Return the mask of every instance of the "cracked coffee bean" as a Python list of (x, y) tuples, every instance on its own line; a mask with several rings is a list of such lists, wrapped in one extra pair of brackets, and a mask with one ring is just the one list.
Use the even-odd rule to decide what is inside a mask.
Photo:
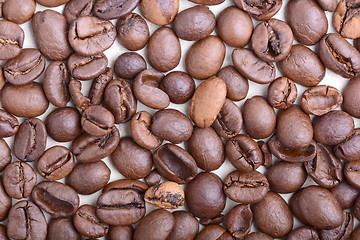
[(75, 106), (81, 114), (82, 113), (83, 113), (86, 108), (90, 105), (90, 99), (84, 96), (81, 91), (82, 85), (83, 84), (79, 81), (75, 79), (72, 79), (69, 83), (69, 92), (72, 100)]
[(107, 67), (102, 74), (101, 74), (94, 79), (92, 83), (91, 88), (89, 92), (88, 97), (90, 100), (90, 104), (95, 105), (100, 105), (103, 101), (103, 97), (105, 89), (109, 82), (113, 80), (113, 76), (114, 72), (111, 68)]
[(174, 182), (167, 181), (157, 185), (150, 187), (145, 193), (144, 200), (149, 203), (157, 207), (163, 208), (166, 209), (175, 209), (184, 205), (185, 201), (185, 196), (184, 192), (180, 186), (180, 185)]
[(13, 58), (17, 56), (21, 53), (23, 47), (24, 39), (25, 35), (24, 32), (20, 26), (12, 22), (4, 20), (0, 20), (0, 47), (1, 45), (0, 54), (0, 60), (8, 60)]
[(73, 53), (68, 59), (67, 65), (71, 74), (75, 79), (80, 80), (91, 80), (98, 76), (99, 75), (104, 72), (108, 64), (108, 60), (106, 56), (102, 53), (96, 54), (97, 55), (85, 56), (81, 56), (81, 55), (77, 53)]
[(337, 6), (333, 16), (333, 22), (335, 29), (339, 34), (345, 38), (355, 39), (360, 37), (360, 32), (357, 27), (356, 27), (360, 17), (359, 10), (359, 5), (357, 1), (343, 0), (341, 0)]
[(247, 12), (253, 16), (256, 20), (260, 21), (264, 21), (268, 20), (278, 12), (282, 6), (282, 0), (259, 0), (261, 1), (255, 0), (235, 0), (234, 2), (237, 7)]
[(14, 135), (18, 131), (19, 125), (18, 119), (10, 114), (4, 110), (0, 109), (0, 137), (3, 138), (9, 137)]
[(280, 77), (276, 79), (269, 85), (267, 95), (267, 99), (270, 105), (275, 108), (280, 109), (285, 109), (289, 107), (296, 101), (297, 95), (297, 88), (295, 84), (291, 79), (284, 77)]
[(141, 0), (96, 0), (94, 5), (94, 9), (93, 10), (95, 15), (100, 18), (108, 20), (120, 18), (130, 13), (136, 8), (140, 1)]
[(252, 224), (253, 216), (251, 209), (249, 204), (245, 205), (246, 204), (242, 205), (237, 205), (230, 210), (227, 214), (226, 216), (225, 225), (228, 230), (232, 235), (235, 238), (244, 238), (249, 232)]
[(71, 0), (65, 5), (63, 13), (66, 19), (68, 24), (69, 24), (77, 18), (83, 16), (87, 16), (91, 14), (93, 7), (93, 1), (91, 0)]
[(334, 147), (334, 152), (337, 157), (345, 161), (355, 161), (359, 159), (360, 159), (360, 140), (359, 142), (360, 134), (360, 129), (356, 128), (354, 131), (348, 138), (339, 144)]
[(98, 137), (100, 137), (104, 136), (108, 134), (112, 131), (112, 128), (114, 125), (115, 120), (113, 115), (110, 111), (103, 107), (98, 105), (92, 105), (85, 109), (82, 115), (81, 122), (82, 127), (84, 131), (91, 135)]
[(323, 239), (338, 239), (342, 240), (349, 239), (350, 236), (352, 231), (353, 231), (354, 221), (353, 216), (351, 213), (343, 211), (344, 216), (344, 220), (342, 224), (338, 227), (330, 230), (320, 230), (320, 238)]

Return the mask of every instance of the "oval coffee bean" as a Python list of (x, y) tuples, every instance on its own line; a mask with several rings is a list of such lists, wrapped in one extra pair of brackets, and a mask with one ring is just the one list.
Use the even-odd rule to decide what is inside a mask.
[(86, 108), (90, 105), (90, 99), (84, 96), (81, 91), (82, 86), (81, 82), (75, 79), (71, 79), (69, 83), (69, 92), (72, 100), (75, 106), (81, 114), (82, 113), (83, 113)]
[(131, 189), (139, 193), (143, 196), (148, 188), (150, 188), (145, 183), (138, 180), (125, 179), (121, 179), (109, 183), (103, 188), (103, 192), (109, 191), (112, 190)]
[(360, 99), (358, 96), (360, 89), (360, 78), (356, 77), (353, 78), (349, 80), (343, 91), (343, 110), (348, 113), (352, 116), (358, 118), (360, 117)]
[(270, 105), (275, 108), (280, 109), (285, 109), (291, 106), (295, 101), (297, 97), (297, 88), (294, 82), (288, 78), (284, 77), (280, 77), (276, 79), (269, 85), (267, 95), (267, 99)]
[(360, 200), (359, 200), (360, 198), (357, 198), (353, 205), (352, 214), (353, 212), (353, 215), (357, 218), (355, 219), (359, 219), (360, 217), (360, 206), (359, 208), (360, 204)]
[(241, 75), (233, 66), (229, 66), (222, 68), (217, 75), (219, 78), (223, 79), (226, 85), (227, 89), (227, 98), (228, 98), (233, 101), (238, 101), (244, 99), (247, 95), (249, 89), (249, 85), (248, 80)]
[(134, 228), (130, 225), (131, 226), (123, 226), (119, 225), (121, 226), (110, 226), (109, 229), (108, 236), (109, 240), (131, 240), (133, 237)]
[(344, 220), (342, 224), (338, 227), (330, 230), (320, 230), (320, 235), (321, 239), (349, 239), (350, 236), (353, 230), (354, 222), (353, 216), (351, 213), (347, 212), (344, 211)]
[(140, 9), (143, 16), (149, 21), (154, 24), (161, 26), (166, 25), (172, 22), (177, 14), (178, 13), (179, 5), (179, 0), (171, 0), (167, 2), (163, 2), (154, 0), (145, 0), (140, 2)]
[(89, 92), (88, 97), (90, 101), (90, 104), (95, 105), (100, 105), (102, 102), (105, 89), (108, 83), (113, 80), (113, 76), (114, 72), (111, 68), (107, 67), (104, 72), (95, 78), (92, 83), (91, 88)]
[(314, 228), (306, 226), (301, 226), (291, 231), (288, 235), (286, 239), (287, 240), (295, 240), (299, 239), (308, 240), (320, 240), (317, 230)]
[(234, 239), (228, 231), (223, 227), (217, 224), (211, 224), (202, 229), (199, 233), (196, 238), (196, 240), (217, 239), (223, 239), (230, 240)]
[(266, 142), (262, 141), (258, 141), (257, 143), (262, 153), (263, 157), (263, 165), (267, 168), (271, 167), (272, 165), (272, 155)]
[(21, 27), (19, 25), (9, 21), (1, 20), (0, 23), (0, 39), (2, 43), (2, 47), (0, 51), (0, 60), (8, 60), (13, 58), (17, 56), (21, 53), (23, 46), (25, 34)]
[(353, 133), (345, 140), (339, 144), (334, 147), (334, 152), (337, 157), (345, 161), (355, 161), (359, 159), (360, 159), (360, 147), (359, 143), (360, 143), (359, 139), (360, 135), (360, 129), (355, 129)]
[(3, 138), (9, 137), (14, 135), (18, 131), (19, 125), (18, 119), (10, 114), (4, 110), (0, 109), (0, 137)]
[(44, 181), (36, 185), (32, 192), (32, 198), (36, 204), (46, 212), (50, 214), (53, 218), (62, 217), (69, 217), (73, 215), (78, 209), (80, 200), (78, 194), (70, 187), (62, 183), (54, 181)]
[(99, 75), (104, 72), (108, 64), (108, 60), (106, 56), (102, 53), (88, 56), (83, 56), (77, 53), (73, 53), (68, 59), (67, 65), (71, 74), (75, 79), (80, 80), (91, 80)]
[(243, 238), (249, 233), (251, 226), (253, 218), (253, 215), (249, 205), (241, 204), (242, 205), (237, 205), (230, 210), (226, 215), (225, 225), (228, 230), (232, 235), (235, 238)]
[[(12, 205), (12, 201), (11, 197), (7, 194), (5, 190), (1, 178), (0, 181), (0, 203), (1, 207), (0, 212), (0, 219), (1, 221), (5, 220), (8, 216), (8, 213)], [(1, 238), (1, 233), (0, 236)]]
[(69, 24), (77, 18), (83, 16), (87, 16), (91, 14), (93, 7), (93, 1), (91, 0), (71, 0), (65, 5), (63, 13), (66, 19), (68, 24)]
[(114, 125), (115, 120), (113, 115), (110, 111), (103, 107), (98, 105), (92, 105), (85, 109), (85, 110), (82, 115), (81, 122), (82, 127), (84, 131), (91, 135), (98, 137), (100, 137), (104, 136), (108, 134), (112, 131), (112, 128)]
[(359, 16), (358, 12), (359, 6), (354, 2), (347, 0), (341, 0), (337, 6), (333, 16), (333, 22), (335, 29), (339, 34), (345, 38), (355, 39), (360, 37), (360, 32), (355, 26), (358, 20)]
[(135, 52), (126, 52), (122, 54), (116, 59), (116, 60), (114, 64), (114, 72), (121, 78), (128, 79), (132, 79), (136, 77), (136, 75), (147, 68), (147, 64), (145, 60), (142, 56)]
[(145, 193), (144, 200), (149, 203), (157, 207), (158, 207), (166, 209), (175, 209), (184, 205), (185, 201), (185, 195), (183, 190), (180, 186), (180, 185), (174, 182), (168, 181), (167, 181), (160, 184), (150, 187)]
[(359, 176), (360, 162), (360, 160), (356, 160), (356, 161), (347, 162), (344, 167), (344, 171), (343, 169), (344, 175), (349, 184), (356, 188), (360, 188), (360, 184), (358, 180)]
[(49, 224), (48, 227), (48, 236), (47, 234), (48, 240), (71, 239), (76, 240), (81, 240), (81, 236), (79, 232), (74, 228), (73, 222), (71, 218), (58, 218), (56, 219), (52, 219)]
[(161, 176), (156, 169), (153, 169), (144, 179), (146, 183), (148, 186), (152, 186), (156, 185), (160, 183), (162, 177)]
[(138, 0), (97, 0), (95, 2), (93, 11), (96, 16), (102, 19), (106, 19), (107, 20), (120, 18), (130, 13), (136, 8), (140, 1)]
[(335, 188), (330, 189), (331, 192), (339, 203), (342, 209), (347, 209), (351, 207), (359, 195), (360, 194), (360, 190), (352, 186), (344, 180), (334, 187)]
[(237, 7), (251, 14), (256, 20), (260, 21), (264, 21), (269, 19), (273, 16), (279, 11), (282, 6), (282, 0), (267, 0), (255, 1), (239, 0), (235, 0), (234, 2)]
[(37, 163), (37, 170), (39, 174), (43, 177), (48, 180), (57, 180), (61, 179), (65, 177), (73, 170), (75, 163), (75, 159), (73, 155), (66, 147), (60, 146), (53, 146), (45, 151), (39, 159)]
[(195, 90), (195, 83), (194, 81), (187, 73), (179, 71), (173, 71), (165, 76), (161, 81), (159, 86), (161, 90), (165, 91), (166, 93), (169, 97), (171, 102), (178, 104), (181, 104), (187, 102), (192, 96)]
[(175, 219), (175, 224), (170, 234), (167, 239), (170, 240), (193, 239), (194, 239), (198, 232), (199, 228), (199, 221), (188, 212), (184, 211), (176, 211), (172, 213)]

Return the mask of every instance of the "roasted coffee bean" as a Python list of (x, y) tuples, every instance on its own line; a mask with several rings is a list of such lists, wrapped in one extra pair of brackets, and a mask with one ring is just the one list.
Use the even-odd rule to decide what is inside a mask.
[(206, 6), (198, 5), (193, 7), (185, 9), (178, 14), (177, 15), (174, 21), (174, 30), (177, 36), (184, 40), (192, 41), (196, 41), (204, 38), (209, 36), (213, 31), (215, 27), (216, 22), (214, 13)]
[(138, 179), (146, 177), (150, 173), (152, 166), (152, 156), (151, 151), (140, 146), (133, 141), (131, 137), (127, 137), (120, 139), (120, 143), (111, 155), (111, 160), (112, 162), (120, 173), (127, 178), (134, 179)]
[(65, 63), (61, 61), (52, 61), (48, 66), (45, 71), (43, 82), (43, 87), (46, 97), (54, 106), (59, 107), (65, 107), (70, 100), (69, 86), (70, 78), (67, 67)]
[(136, 8), (140, 1), (141, 0), (96, 0), (95, 2), (93, 11), (96, 16), (102, 19), (110, 20), (111, 19), (116, 19), (124, 16), (130, 13)]
[(6, 232), (6, 226), (5, 226), (2, 224), (0, 224), (0, 238), (4, 240), (9, 240), (9, 239)]
[(180, 147), (174, 144), (164, 144), (154, 152), (153, 157), (154, 164), (160, 175), (161, 175), (167, 179), (176, 182), (180, 184), (184, 184), (190, 182), (196, 175), (198, 171), (196, 163), (192, 156), (186, 151)]
[(164, 77), (164, 74), (156, 70), (152, 69), (148, 69), (140, 72), (136, 77), (133, 84), (133, 89), (136, 99), (148, 107), (156, 109), (163, 109), (167, 107), (170, 103), (169, 97), (166, 92), (160, 89), (159, 85), (161, 81)]
[(3, 20), (0, 20), (0, 33), (1, 37), (0, 39), (1, 41), (0, 60), (8, 60), (13, 58), (19, 55), (22, 50), (24, 41), (25, 34), (21, 27), (18, 25), (12, 22)]
[(190, 117), (194, 122), (198, 126), (202, 128), (206, 128), (211, 126), (215, 121), (223, 106), (226, 98), (226, 86), (225, 82), (221, 79), (217, 77), (213, 77), (205, 81), (200, 84), (195, 91), (190, 103)]
[(336, 10), (337, 5), (337, 1), (335, 0), (317, 0), (318, 4), (326, 11), (333, 12)]
[(81, 82), (75, 79), (72, 79), (69, 83), (69, 92), (72, 100), (75, 106), (81, 114), (90, 104), (90, 99), (84, 96), (81, 91), (82, 86)]
[(94, 79), (92, 83), (91, 89), (90, 89), (88, 97), (90, 101), (90, 104), (95, 105), (99, 105), (102, 103), (103, 99), (104, 92), (106, 87), (109, 82), (113, 80), (113, 75), (114, 73), (112, 69), (108, 67), (107, 67), (102, 74), (101, 74)]
[(15, 156), (19, 159), (26, 162), (31, 162), (36, 160), (42, 155), (45, 150), (46, 146), (47, 133), (46, 128), (44, 124), (40, 119), (34, 118), (29, 118), (22, 123), (19, 127), (18, 131), (15, 136), (13, 146), (13, 151)]
[(153, 33), (148, 42), (147, 49), (147, 57), (149, 62), (152, 67), (159, 71), (163, 72), (167, 72), (175, 68), (179, 64), (181, 56), (181, 47), (180, 42), (174, 31), (170, 28), (165, 26), (158, 29)]
[[(200, 40), (193, 44), (187, 53), (185, 61), (185, 65), (187, 73), (192, 77), (196, 79), (203, 80), (211, 77), (215, 75), (220, 69), (223, 63), (225, 56), (226, 51), (224, 43), (218, 37), (214, 36), (209, 36)], [(202, 56), (206, 56), (206, 58), (200, 57)]]
[(355, 129), (351, 135), (345, 140), (339, 144), (334, 147), (334, 152), (337, 157), (343, 160), (348, 161), (354, 161), (360, 159), (360, 148), (359, 141), (360, 129)]
[(69, 217), (73, 215), (78, 209), (80, 200), (78, 194), (70, 187), (62, 183), (54, 181), (44, 181), (36, 185), (32, 192), (32, 198), (36, 204), (46, 212), (50, 214), (53, 218), (62, 217)]
[(263, 21), (268, 20), (278, 12), (282, 6), (282, 0), (265, 0), (257, 1), (239, 0), (235, 0), (234, 2), (237, 7), (251, 14), (255, 19), (259, 21)]
[(305, 182), (307, 178), (307, 174), (303, 165), (298, 163), (292, 163), (280, 161), (270, 167), (266, 173), (266, 176), (270, 186), (270, 188), (273, 192), (280, 193), (291, 193), (296, 191), (302, 187)]
[(311, 227), (305, 226), (301, 226), (291, 231), (286, 238), (286, 240), (296, 240), (300, 239), (305, 240), (320, 240), (320, 238), (316, 229)]
[[(0, 221), (1, 221), (5, 220), (8, 216), (8, 213), (12, 205), (12, 201), (11, 198), (6, 192), (3, 185), (1, 178), (0, 179), (0, 207), (1, 205), (0, 212)], [(0, 233), (0, 237), (1, 239), (1, 235)]]
[(151, 128), (152, 118), (151, 114), (145, 111), (140, 111), (133, 116), (130, 122), (130, 133), (134, 141), (139, 145), (145, 148), (150, 149), (156, 149), (162, 144), (163, 140), (157, 137), (151, 132)]
[(246, 205), (237, 205), (230, 210), (227, 214), (226, 216), (225, 225), (228, 230), (232, 235), (235, 238), (243, 238), (247, 235), (250, 230), (253, 218), (253, 215), (249, 205), (248, 204)]
[(68, 0), (36, 0), (37, 3), (42, 5), (46, 7), (56, 7), (64, 4), (70, 1)]
[[(70, 44), (75, 51), (81, 55), (85, 56), (89, 56), (94, 55), (101, 53), (111, 47), (114, 42), (116, 38), (116, 31), (115, 27), (111, 22), (106, 20), (102, 20), (96, 17), (90, 16), (81, 16), (76, 19), (70, 24), (69, 29), (69, 33), (68, 38)], [(101, 42), (101, 44), (97, 43)]]
[(154, 24), (161, 26), (166, 25), (172, 22), (177, 14), (178, 13), (179, 5), (179, 0), (171, 0), (167, 2), (162, 2), (154, 0), (145, 0), (140, 2), (140, 9), (143, 16), (149, 21)]
[(52, 219), (49, 224), (48, 227), (48, 240), (65, 240), (70, 239), (77, 240), (81, 240), (81, 236), (80, 233), (78, 233), (73, 224), (73, 222), (71, 218), (58, 218), (56, 219)]
[(344, 171), (343, 169), (344, 175), (349, 184), (356, 188), (360, 188), (359, 178), (360, 176), (359, 172), (360, 166), (360, 160), (356, 160), (356, 161), (347, 162), (344, 167)]
[(156, 169), (153, 169), (144, 179), (147, 185), (152, 186), (159, 184), (161, 180), (161, 176)]
[(360, 78), (356, 77), (349, 80), (343, 91), (343, 104), (342, 106), (345, 112), (349, 113), (352, 116), (358, 118), (360, 117), (360, 99), (359, 95), (360, 87)]
[(15, 23), (20, 24), (24, 23), (30, 20), (34, 13), (36, 8), (36, 4), (34, 0), (26, 0), (21, 2), (21, 7), (19, 7), (18, 2), (19, 1), (13, 0), (9, 0), (4, 3), (2, 7), (2, 11), (3, 15), (6, 19)]
[(318, 186), (309, 186), (304, 188), (293, 194), (289, 202), (289, 205), (295, 217), (301, 221), (302, 223), (316, 227), (320, 229), (332, 229), (337, 227), (341, 225), (344, 219), (343, 212), (339, 204), (331, 193), (326, 189), (322, 188)]
[(54, 60), (65, 60), (72, 53), (72, 49), (70, 45), (69, 45), (67, 33), (68, 33), (68, 26), (65, 17), (59, 13), (53, 10), (48, 9), (41, 12), (36, 12), (32, 19), (32, 27), (36, 44), (42, 54), (49, 59)]
[(244, 240), (274, 240), (273, 238), (266, 234), (261, 232), (255, 232), (251, 233), (244, 238)]
[(263, 159), (263, 165), (267, 168), (268, 168), (272, 166), (272, 155), (266, 142), (262, 141), (258, 141), (257, 143), (262, 153)]
[(73, 170), (75, 163), (75, 159), (73, 155), (66, 147), (60, 146), (55, 146), (46, 150), (39, 159), (37, 163), (37, 170), (39, 174), (43, 177), (48, 180), (57, 180), (61, 179), (65, 177)]
[(199, 224), (196, 218), (194, 217), (189, 213), (185, 211), (176, 211), (172, 213), (175, 219), (175, 224), (170, 234), (167, 239), (170, 240), (179, 240), (194, 239), (198, 232), (199, 228)]
[(115, 74), (119, 76), (120, 78), (131, 79), (135, 78), (137, 74), (146, 69), (147, 65), (145, 60), (142, 56), (135, 52), (126, 52), (122, 54), (121, 54), (116, 60), (114, 64), (114, 70)]
[(122, 179), (111, 182), (108, 184), (103, 188), (103, 192), (104, 192), (112, 190), (127, 189), (131, 189), (141, 194), (143, 196), (148, 188), (148, 187), (145, 183), (138, 180), (125, 179)]
[(145, 46), (148, 41), (150, 33), (148, 26), (145, 20), (139, 15), (135, 13), (131, 13), (121, 18), (120, 18), (116, 26), (118, 37), (121, 44), (127, 49), (131, 51), (136, 51), (141, 49), (145, 47)]
[(177, 104), (181, 104), (187, 102), (192, 96), (195, 90), (195, 83), (194, 81), (187, 73), (179, 71), (175, 71), (166, 75), (162, 80), (159, 85), (160, 89), (164, 91), (169, 97), (170, 101)]
[(217, 75), (219, 78), (223, 79), (226, 85), (227, 91), (227, 98), (234, 101), (239, 101), (245, 98), (247, 95), (249, 88), (249, 84), (246, 78), (245, 78), (232, 66), (228, 66), (223, 68), (222, 68)]
[(276, 69), (273, 63), (261, 60), (260, 58), (256, 56), (254, 52), (248, 49), (244, 48), (234, 49), (232, 53), (232, 61), (235, 67), (243, 76), (252, 81), (261, 84), (266, 84), (271, 82), (275, 79)]
[(71, 0), (65, 5), (63, 13), (66, 19), (68, 24), (69, 24), (77, 18), (82, 16), (86, 16), (90, 15), (93, 8), (93, 1), (91, 0)]
[(214, 240), (217, 239), (232, 240), (234, 239), (228, 231), (223, 227), (217, 224), (214, 224), (207, 226), (200, 231), (196, 238), (196, 240), (205, 240), (210, 239)]
[(80, 121), (81, 117), (79, 113), (75, 108), (69, 107), (63, 108), (58, 108), (52, 112), (48, 115), (45, 121), (46, 126), (48, 135), (56, 141), (61, 142), (66, 142), (74, 140), (82, 131)]
[(3, 108), (13, 115), (20, 117), (33, 117), (41, 115), (48, 109), (49, 103), (45, 95), (42, 86), (38, 83), (32, 82), (25, 85), (17, 86), (7, 83), (4, 87), (1, 92), (0, 100)]
[(242, 134), (239, 134), (229, 140), (226, 144), (225, 151), (226, 149), (226, 155), (231, 163), (234, 167), (242, 172), (250, 172), (255, 170), (262, 164), (263, 160), (262, 153), (258, 145), (253, 139), (246, 135)]
[(224, 181), (224, 191), (227, 197), (236, 202), (243, 203), (255, 203), (261, 201), (265, 196), (269, 188), (269, 183), (265, 176), (261, 173), (257, 171), (253, 171), (248, 173), (242, 173), (239, 171), (233, 171), (227, 175)]
[(185, 195), (183, 190), (180, 186), (180, 185), (174, 182), (168, 181), (167, 181), (160, 184), (150, 187), (145, 193), (144, 200), (149, 203), (157, 207), (158, 207), (166, 209), (175, 209), (184, 205), (185, 201)]
[(96, 212), (97, 217), (102, 221), (110, 225), (128, 225), (136, 223), (144, 217), (146, 211), (145, 208), (145, 203), (143, 199), (138, 192), (130, 189), (126, 189), (118, 190), (113, 190), (107, 191), (100, 195), (97, 201)]
[(297, 97), (297, 88), (295, 84), (291, 79), (284, 77), (280, 77), (276, 79), (269, 85), (267, 95), (267, 99), (270, 105), (275, 108), (280, 109), (285, 109), (291, 106), (295, 101)]
[(131, 84), (127, 81), (123, 79), (115, 79), (108, 83), (104, 91), (104, 102), (106, 106), (115, 117), (115, 123), (121, 123), (129, 121), (136, 112), (137, 108), (137, 101), (134, 96)]
[(289, 55), (284, 59), (278, 63), (279, 70), (287, 77), (295, 82), (304, 86), (309, 87), (316, 86), (324, 78), (325, 74), (325, 67), (317, 54), (307, 47), (297, 44), (292, 46)]
[(18, 131), (19, 125), (18, 119), (10, 114), (4, 110), (0, 109), (0, 137), (3, 138), (9, 137), (14, 135)]
[(84, 131), (91, 135), (98, 137), (102, 137), (108, 134), (112, 131), (112, 127), (114, 126), (115, 119), (113, 115), (110, 111), (103, 107), (98, 105), (92, 105), (85, 109), (82, 115), (81, 122), (82, 127)]
[(356, 26), (359, 16), (358, 10), (359, 8), (357, 2), (355, 2), (347, 0), (341, 0), (337, 6), (333, 16), (333, 23), (336, 31), (340, 34), (345, 38), (355, 39), (360, 37), (360, 31), (358, 30)]
[(342, 240), (349, 239), (350, 236), (353, 229), (354, 222), (352, 214), (344, 211), (343, 213), (344, 215), (344, 220), (342, 224), (338, 227), (330, 230), (321, 230), (320, 233), (320, 238), (323, 239), (338, 239)]
[(69, 175), (67, 179), (67, 184), (74, 189), (77, 193), (85, 195), (89, 195), (96, 192), (104, 187), (108, 183), (110, 176), (111, 171), (103, 161), (99, 161), (94, 163), (82, 163), (76, 166), (73, 170)]
[(72, 143), (72, 151), (75, 156), (77, 161), (85, 163), (95, 162), (100, 160), (110, 155), (115, 149), (118, 145), (120, 140), (120, 136), (119, 131), (115, 126), (113, 126), (110, 133), (102, 137), (97, 137), (90, 135), (86, 133), (83, 133), (76, 138)]
[(134, 229), (131, 225), (129, 226), (110, 226), (109, 229), (108, 236), (109, 240), (132, 240), (133, 236)]
[(348, 42), (344, 38), (339, 35), (334, 33), (329, 33), (331, 34), (327, 34), (320, 40), (318, 50), (321, 59), (324, 65), (329, 69), (343, 77), (346, 78), (357, 76), (360, 74), (360, 53)]
[(81, 56), (81, 55), (77, 53), (73, 53), (68, 59), (67, 65), (71, 74), (75, 79), (80, 80), (90, 80), (96, 77), (105, 71), (106, 68), (108, 64), (108, 60), (106, 56), (102, 53), (94, 55), (86, 56)]
[(351, 207), (358, 196), (359, 196), (360, 192), (357, 188), (355, 188), (349, 184), (345, 181), (343, 181), (334, 187), (335, 188), (330, 189), (331, 192), (339, 203), (342, 208), (343, 209), (347, 209)]
[(44, 215), (38, 206), (31, 201), (24, 200), (18, 202), (12, 206), (8, 215), (7, 232), (9, 239), (34, 239), (45, 240), (47, 233), (47, 224)]
[(110, 226), (102, 222), (99, 219), (96, 214), (96, 208), (90, 205), (85, 204), (87, 205), (82, 205), (76, 212), (74, 215), (73, 220), (74, 225), (78, 232), (82, 235), (92, 238), (102, 237), (106, 235), (107, 234)]
[(255, 28), (251, 38), (252, 43), (252, 47), (255, 53), (258, 57), (264, 61), (277, 62), (285, 59), (290, 52), (294, 37), (290, 27), (288, 24), (281, 20), (275, 19), (270, 19), (265, 22), (259, 23)]

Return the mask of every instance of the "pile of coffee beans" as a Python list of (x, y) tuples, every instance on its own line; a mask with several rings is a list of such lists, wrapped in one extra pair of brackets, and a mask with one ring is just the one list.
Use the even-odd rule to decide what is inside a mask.
[(261, 240), (276, 239), (299, 240), (360, 240), (360, 129), (356, 127), (360, 117), (360, 1), (350, 0), (79, 0), (0, 0), (0, 187), (0, 240), (75, 240), (80, 239), (139, 240)]

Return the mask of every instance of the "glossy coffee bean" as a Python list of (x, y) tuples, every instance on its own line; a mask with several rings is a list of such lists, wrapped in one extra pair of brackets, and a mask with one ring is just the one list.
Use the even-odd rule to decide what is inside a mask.
[(282, 0), (265, 0), (257, 1), (235, 0), (234, 2), (237, 7), (247, 12), (253, 16), (256, 20), (260, 21), (264, 21), (269, 19), (273, 16), (279, 11), (282, 6)]
[(114, 125), (115, 120), (113, 115), (110, 111), (103, 107), (98, 105), (92, 105), (85, 109), (85, 110), (82, 115), (81, 119), (81, 123), (83, 130), (89, 134), (97, 137), (101, 137), (106, 135), (110, 133), (111, 132)]
[(93, 11), (95, 15), (96, 16), (102, 19), (110, 20), (111, 19), (116, 19), (125, 16), (130, 13), (136, 8), (140, 1), (138, 0), (129, 0), (125, 1), (121, 0), (97, 0), (95, 2)]
[(255, 232), (251, 233), (244, 238), (244, 240), (273, 240), (273, 238), (266, 234), (261, 232)]
[(143, 196), (149, 187), (149, 186), (145, 184), (145, 183), (138, 180), (125, 179), (122, 179), (118, 180), (111, 182), (104, 187), (103, 192), (109, 191), (112, 190), (131, 189), (139, 193)]
[(108, 236), (109, 240), (131, 240), (133, 236), (134, 229), (131, 225), (129, 226), (123, 226), (119, 225), (121, 226), (110, 226), (109, 229)]
[(9, 137), (13, 135), (18, 131), (19, 125), (18, 119), (10, 114), (4, 110), (1, 109), (0, 112), (0, 137), (3, 138)]
[(18, 24), (21, 24), (26, 22), (30, 20), (34, 13), (36, 8), (36, 4), (34, 0), (29, 0), (23, 1), (20, 8), (19, 7), (18, 2), (15, 0), (9, 0), (4, 3), (2, 9), (3, 16), (8, 20)]
[(344, 220), (342, 224), (338, 227), (330, 230), (320, 230), (320, 238), (323, 239), (349, 239), (350, 236), (353, 229), (354, 223), (353, 215), (351, 213), (343, 211), (344, 216)]
[(233, 237), (238, 238), (243, 238), (247, 235), (250, 230), (253, 218), (253, 215), (249, 205), (237, 205), (234, 207), (227, 213), (226, 218), (225, 225), (228, 230), (232, 235)]
[[(0, 219), (1, 221), (5, 220), (8, 216), (8, 213), (12, 205), (12, 201), (10, 196), (7, 194), (5, 190), (1, 178), (0, 181), (0, 203), (1, 207), (0, 212)], [(1, 233), (0, 236), (1, 238)]]
[(192, 96), (195, 90), (195, 83), (193, 79), (187, 74), (185, 72), (177, 71), (173, 71), (166, 75), (162, 80), (159, 85), (160, 89), (164, 91), (169, 97), (171, 102), (178, 104), (181, 104), (187, 102)]
[(12, 22), (4, 20), (0, 20), (0, 32), (1, 36), (0, 40), (5, 41), (4, 47), (1, 48), (0, 53), (0, 59), (3, 60), (8, 60), (13, 58), (19, 55), (22, 50), (24, 41), (24, 32), (20, 26)]
[(114, 72), (111, 68), (107, 67), (102, 74), (101, 74), (94, 79), (92, 83), (91, 88), (89, 92), (88, 97), (90, 101), (90, 104), (96, 105), (100, 105), (102, 102), (105, 89), (108, 83), (113, 80), (113, 76)]
[(345, 181), (343, 181), (333, 188), (329, 190), (331, 191), (331, 192), (339, 203), (342, 208), (343, 209), (347, 209), (351, 207), (355, 201), (358, 196), (359, 196), (360, 192), (357, 188), (355, 188)]
[(333, 22), (335, 29), (339, 34), (345, 38), (355, 39), (360, 37), (360, 32), (357, 28), (356, 26), (357, 22), (358, 14), (357, 12), (359, 8), (354, 2), (347, 0), (341, 0), (337, 6), (333, 16)]
[(360, 176), (358, 170), (360, 167), (360, 161), (358, 160), (354, 161), (348, 162), (344, 165), (344, 169), (343, 171), (347, 181), (350, 184), (354, 187), (356, 188), (360, 188), (360, 183), (359, 185), (358, 179)]
[(89, 0), (71, 0), (65, 5), (63, 13), (66, 19), (68, 24), (69, 24), (77, 18), (82, 16), (86, 16), (90, 15), (93, 8), (93, 1)]
[(153, 169), (144, 179), (147, 185), (149, 186), (153, 186), (159, 184), (161, 180), (161, 176), (156, 169)]
[(48, 227), (48, 234), (47, 236), (49, 240), (64, 240), (68, 239), (81, 240), (81, 235), (77, 231), (74, 226), (71, 218), (59, 218), (55, 219), (52, 219), (49, 224)]
[(169, 181), (167, 181), (160, 184), (150, 187), (145, 193), (144, 199), (146, 202), (158, 207), (165, 209), (175, 209), (184, 205), (185, 201), (185, 196), (184, 192), (179, 184)]
[(295, 101), (297, 97), (297, 88), (295, 84), (291, 79), (285, 77), (281, 77), (276, 79), (269, 85), (267, 95), (267, 99), (270, 105), (275, 108), (280, 109), (285, 109), (291, 106)]
[(114, 71), (117, 76), (121, 78), (128, 79), (132, 79), (136, 77), (136, 75), (147, 68), (147, 65), (145, 60), (142, 56), (135, 52), (126, 52), (122, 54), (116, 59), (116, 60), (114, 64)]
[(196, 218), (192, 216), (189, 212), (183, 211), (176, 211), (172, 213), (175, 219), (175, 224), (170, 234), (167, 239), (170, 240), (177, 240), (194, 239), (198, 232), (199, 228), (199, 224)]
[(149, 21), (154, 24), (161, 26), (166, 25), (172, 22), (174, 19), (178, 12), (179, 6), (179, 0), (171, 0), (168, 2), (159, 2), (155, 0), (145, 0), (140, 2), (140, 9), (143, 16)]
[(227, 98), (234, 101), (238, 101), (244, 99), (247, 95), (249, 88), (249, 84), (246, 78), (245, 78), (232, 66), (228, 66), (223, 68), (222, 68), (217, 75), (219, 78), (223, 79), (226, 85), (227, 91)]
[(316, 229), (311, 227), (305, 226), (301, 226), (291, 231), (288, 235), (286, 239), (287, 240), (295, 240), (299, 239), (308, 240), (320, 240), (320, 238)]
[(358, 97), (360, 86), (360, 78), (356, 77), (349, 80), (343, 91), (343, 110), (348, 113), (352, 116), (358, 118), (360, 117), (360, 110), (359, 106), (360, 102), (359, 100), (360, 98)]
[(106, 56), (102, 53), (88, 56), (83, 56), (77, 53), (73, 53), (68, 59), (67, 65), (71, 74), (75, 79), (80, 80), (90, 80), (96, 77), (100, 74), (104, 72), (108, 64), (108, 60)]
[(71, 79), (69, 83), (69, 92), (73, 103), (80, 113), (83, 113), (86, 108), (90, 105), (90, 99), (84, 96), (81, 91), (82, 87), (82, 83), (79, 81), (75, 79)]
[(195, 239), (196, 240), (217, 239), (219, 239), (232, 240), (233, 238), (229, 232), (223, 227), (217, 224), (210, 224), (212, 225), (207, 226), (201, 230)]

